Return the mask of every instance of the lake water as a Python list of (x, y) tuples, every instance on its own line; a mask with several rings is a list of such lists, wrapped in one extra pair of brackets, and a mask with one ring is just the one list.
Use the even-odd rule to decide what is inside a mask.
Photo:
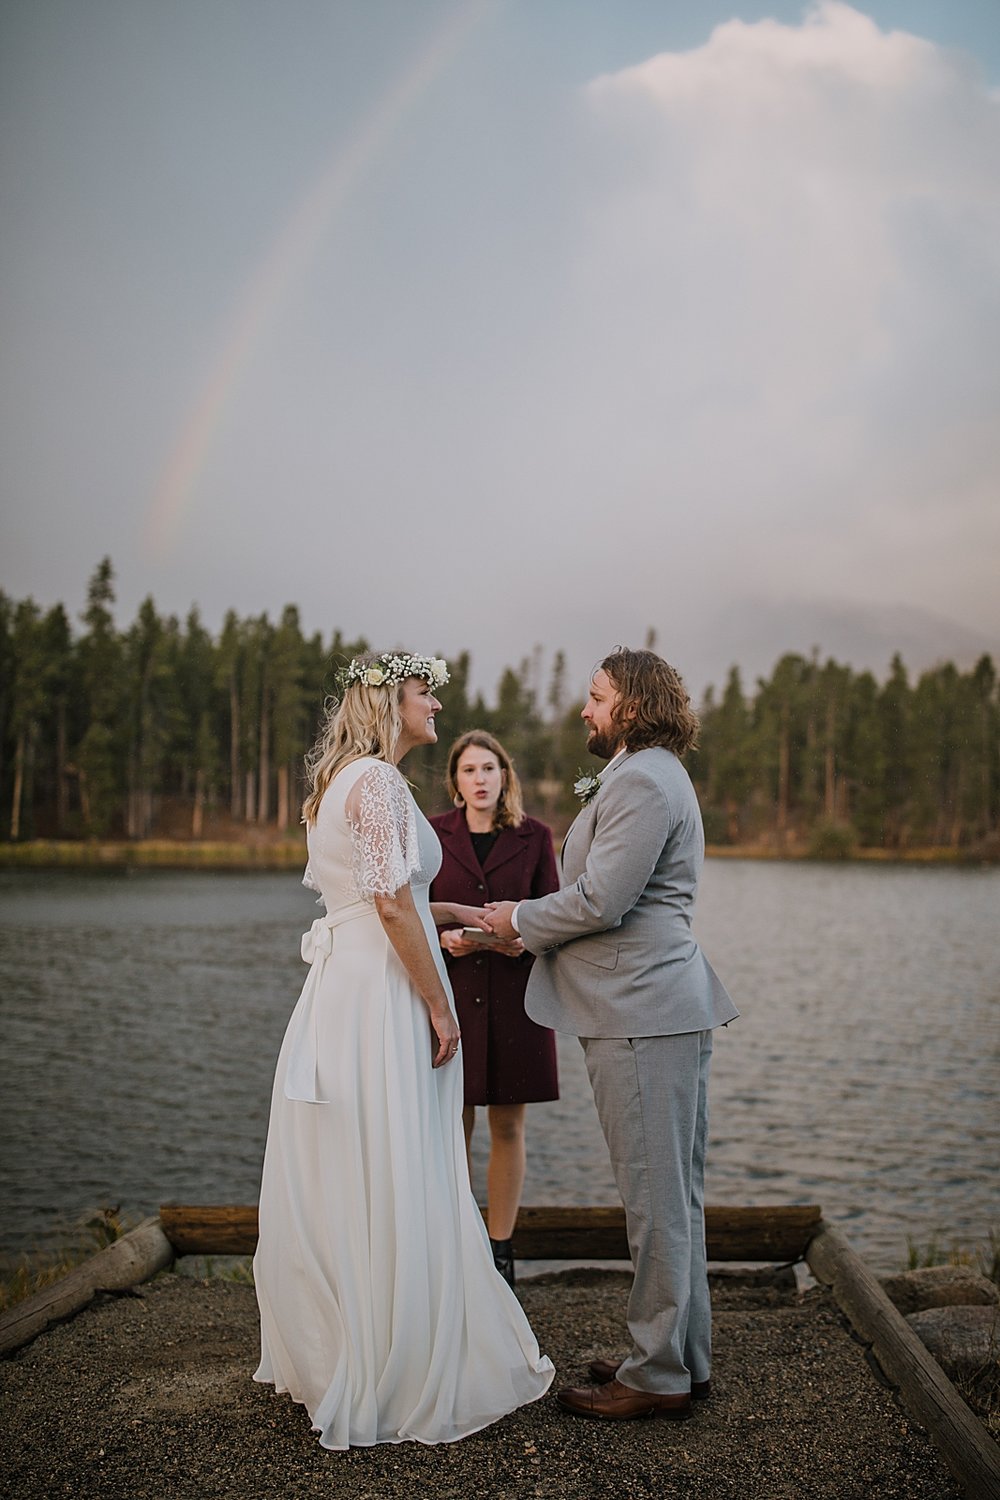
[[(878, 1270), (895, 1270), (906, 1261), (907, 1241), (981, 1247), (1000, 1222), (997, 1163), (1000, 1159), (1000, 869), (780, 864), (709, 861), (699, 902), (697, 932), (743, 1013), (739, 1021), (716, 1035), (707, 1200), (727, 1204), (818, 1202)], [(0, 872), (0, 1141), (0, 1254), (59, 1244), (70, 1225), (101, 1203), (149, 1213), (161, 1202), (256, 1202), (272, 1071), (284, 1027), (306, 972), (298, 956), (299, 936), (317, 913), (313, 896), (288, 874)], [(618, 1201), (577, 1042), (560, 1038), (563, 1099), (529, 1110), (528, 1203), (612, 1203)], [(477, 1187), (482, 1189), (486, 1122), (476, 1152)]]

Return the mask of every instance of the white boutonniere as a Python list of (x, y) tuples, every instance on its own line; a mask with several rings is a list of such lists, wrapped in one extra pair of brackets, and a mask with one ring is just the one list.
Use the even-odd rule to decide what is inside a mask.
[(600, 788), (601, 784), (599, 777), (580, 770), (577, 779), (573, 785), (574, 794), (580, 799), (582, 806), (586, 806), (596, 795)]

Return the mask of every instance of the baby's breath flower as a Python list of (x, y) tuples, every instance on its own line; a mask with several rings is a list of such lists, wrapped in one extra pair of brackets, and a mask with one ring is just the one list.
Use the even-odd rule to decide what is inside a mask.
[(360, 682), (370, 686), (392, 686), (412, 677), (424, 679), (433, 690), (450, 681), (447, 662), (441, 658), (421, 656), (409, 653), (389, 652), (372, 659), (356, 658), (340, 672), (338, 680), (341, 695), (352, 682)]

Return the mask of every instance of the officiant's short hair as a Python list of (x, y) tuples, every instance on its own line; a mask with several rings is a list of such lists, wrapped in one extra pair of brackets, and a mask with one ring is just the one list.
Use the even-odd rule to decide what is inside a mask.
[(620, 695), (614, 716), (614, 723), (621, 742), (631, 751), (662, 745), (680, 756), (697, 745), (699, 722), (682, 679), (676, 669), (653, 651), (618, 646), (599, 663)]

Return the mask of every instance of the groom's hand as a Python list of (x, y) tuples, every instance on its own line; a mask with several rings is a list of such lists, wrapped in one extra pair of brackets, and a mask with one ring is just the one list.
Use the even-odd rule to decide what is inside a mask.
[(508, 941), (517, 939), (518, 935), (511, 921), (511, 915), (517, 903), (510, 901), (504, 901), (495, 903), (487, 903), (486, 910), (486, 921), (491, 930), (499, 937)]

